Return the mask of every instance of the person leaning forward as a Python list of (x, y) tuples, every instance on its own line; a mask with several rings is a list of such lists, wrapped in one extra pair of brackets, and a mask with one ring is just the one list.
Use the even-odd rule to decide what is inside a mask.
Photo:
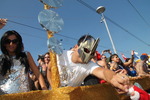
[[(83, 35), (78, 41), (78, 43), (74, 46), (73, 51), (71, 50), (64, 50), (62, 55), (57, 55), (57, 65), (59, 70), (60, 80), (61, 87), (68, 86), (73, 86), (73, 87), (77, 86), (81, 86), (82, 83), (85, 78), (90, 74), (95, 76), (101, 79), (105, 80), (110, 83), (114, 86), (126, 92), (128, 91), (129, 78), (125, 75), (126, 74), (120, 73), (116, 74), (116, 73), (108, 69), (102, 68), (100, 67), (95, 63), (90, 60), (94, 57), (95, 52), (99, 42), (99, 38), (97, 39), (90, 35)], [(49, 77), (51, 72), (50, 71), (50, 67), (49, 67), (47, 75), (49, 75), (46, 77)]]

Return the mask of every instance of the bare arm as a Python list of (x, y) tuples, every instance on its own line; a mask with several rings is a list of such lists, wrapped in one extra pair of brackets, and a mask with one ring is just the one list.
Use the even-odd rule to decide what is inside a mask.
[(48, 65), (47, 70), (47, 78), (50, 85), (50, 87), (52, 83), (51, 82), (51, 73), (52, 75), (50, 65), (51, 61)]
[(133, 59), (131, 58), (128, 62), (124, 62), (123, 65), (126, 66), (127, 66), (133, 63)]
[(35, 63), (30, 53), (28, 51), (27, 56), (27, 58), (30, 66), (31, 68), (31, 69), (35, 75), (37, 79), (38, 79), (42, 89), (45, 90), (47, 89), (45, 82), (42, 75), (39, 71), (38, 68)]
[(131, 58), (128, 62), (124, 62), (124, 66), (127, 66), (133, 63), (134, 59), (134, 50), (132, 50), (131, 53)]
[(92, 74), (101, 79), (103, 79), (110, 83), (114, 86), (126, 92), (127, 92), (127, 87), (129, 83), (129, 79), (125, 74), (121, 73), (116, 74), (116, 73), (108, 69), (106, 69), (98, 67), (99, 68), (94, 69), (92, 73)]

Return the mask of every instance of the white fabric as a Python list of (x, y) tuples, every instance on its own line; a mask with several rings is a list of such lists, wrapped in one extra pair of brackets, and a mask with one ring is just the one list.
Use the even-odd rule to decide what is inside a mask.
[(22, 63), (21, 65), (20, 59), (11, 58), (13, 59), (13, 67), (12, 65), (9, 73), (9, 70), (5, 76), (2, 76), (0, 73), (0, 95), (5, 94), (17, 93), (26, 92), (30, 91), (30, 86), (29, 82), (28, 75), (29, 74), (25, 73), (25, 67)]
[(92, 72), (95, 68), (99, 67), (96, 63), (90, 62), (87, 64), (83, 64), (77, 63), (77, 64), (72, 62), (71, 59), (72, 55), (70, 54), (74, 51), (63, 51), (63, 54), (59, 56), (57, 56), (57, 63), (60, 76), (61, 86), (80, 86), (83, 81), (88, 75), (92, 73)]
[[(128, 95), (129, 93), (131, 100), (139, 100), (140, 96), (140, 95), (136, 90), (135, 92), (132, 86), (130, 89), (129, 87), (129, 90)], [(132, 97), (130, 94), (133, 92), (134, 92), (134, 95)]]
[(136, 91), (134, 91), (134, 96), (130, 96), (131, 100), (139, 100), (140, 96), (140, 94)]
[(133, 87), (130, 87), (128, 91), (128, 95), (130, 95), (133, 91), (134, 93), (134, 91)]

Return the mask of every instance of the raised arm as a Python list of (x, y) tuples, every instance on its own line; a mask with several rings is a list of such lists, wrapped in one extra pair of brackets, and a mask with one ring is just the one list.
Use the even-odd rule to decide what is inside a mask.
[(0, 29), (1, 29), (6, 25), (7, 21), (7, 19), (4, 19), (0, 18)]
[(134, 58), (134, 50), (132, 50), (131, 53), (131, 58), (128, 62), (124, 62), (124, 66), (127, 66), (131, 64), (132, 62), (133, 64)]
[(47, 90), (47, 88), (44, 80), (42, 75), (39, 71), (38, 68), (35, 63), (30, 53), (28, 51), (27, 55), (28, 61), (31, 69), (35, 75), (37, 79), (38, 79), (41, 86), (42, 90)]

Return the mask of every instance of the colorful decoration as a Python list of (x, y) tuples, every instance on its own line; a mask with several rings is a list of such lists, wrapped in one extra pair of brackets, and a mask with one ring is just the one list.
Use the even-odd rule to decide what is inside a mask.
[(47, 45), (49, 49), (49, 51), (53, 51), (57, 54), (59, 55), (62, 54), (63, 50), (62, 47), (62, 43), (58, 41), (55, 37), (52, 37), (47, 40)]
[(128, 58), (123, 54), (121, 54), (123, 59), (126, 60)]
[(57, 33), (61, 31), (64, 24), (63, 19), (60, 17), (59, 16), (57, 13), (51, 10), (47, 9), (46, 9), (42, 11), (41, 11), (38, 16), (38, 20), (40, 24), (44, 29), (44, 30), (54, 32), (52, 33)]
[(44, 10), (39, 13), (38, 18), (39, 22), (41, 25), (47, 32), (48, 39), (47, 44), (49, 50), (51, 62), (49, 66), (48, 66), (51, 71), (51, 76), (50, 74), (51, 80), (51, 87), (52, 89), (56, 89), (56, 88), (60, 87), (60, 79), (57, 65), (57, 61), (56, 54), (61, 54), (62, 52), (62, 46), (60, 42), (55, 38), (54, 37), (54, 33), (56, 33), (62, 30), (63, 25), (64, 23), (62, 19), (58, 14), (51, 10), (48, 9), (53, 8), (55, 8), (61, 6), (62, 0), (40, 0), (44, 5)]

